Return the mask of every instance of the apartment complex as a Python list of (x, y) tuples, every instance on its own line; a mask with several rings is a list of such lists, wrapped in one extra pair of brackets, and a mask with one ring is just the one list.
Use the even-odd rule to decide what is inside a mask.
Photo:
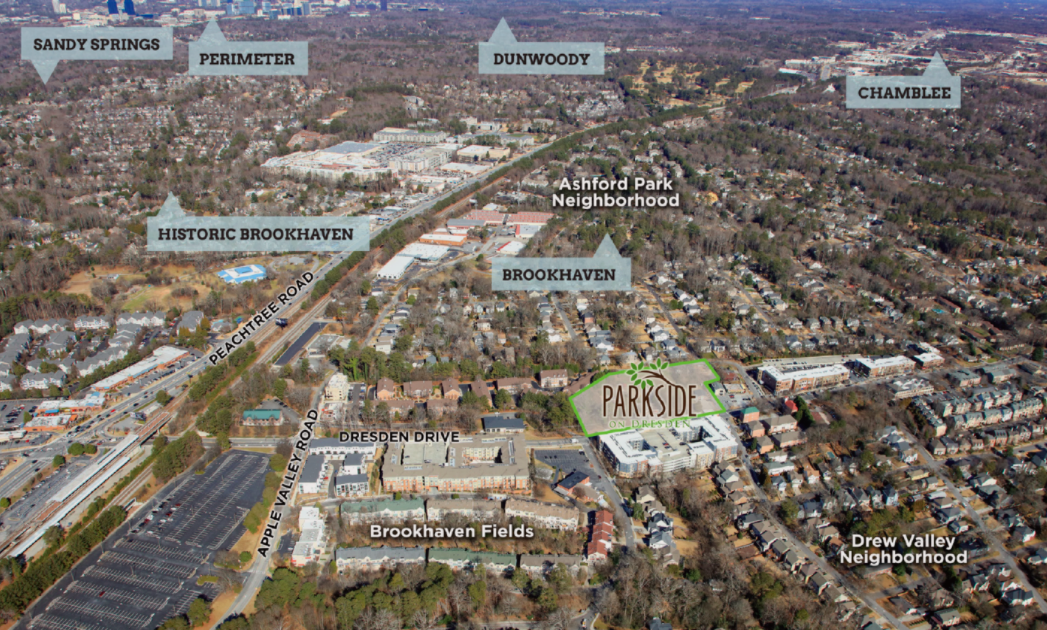
[(916, 364), (913, 360), (905, 356), (900, 355), (891, 357), (871, 358), (861, 357), (854, 360), (854, 369), (858, 374), (872, 378), (897, 374), (908, 374), (914, 372)]
[(482, 490), (491, 490), (503, 492), (530, 492), (531, 486), (526, 451), (526, 443), (523, 434), (508, 433), (504, 434), (463, 437), (461, 442), (424, 442), (390, 443), (382, 466), (382, 486), (385, 492), (476, 492)]
[(785, 372), (774, 366), (765, 368), (762, 373), (762, 383), (771, 391), (776, 394), (780, 394), (788, 392), (799, 392), (835, 384), (848, 380), (851, 372), (844, 366), (840, 364), (813, 367), (795, 371)]
[(730, 430), (729, 421), (722, 413), (684, 421), (678, 426), (626, 431), (599, 436), (602, 453), (611, 461), (617, 474), (631, 477), (646, 474), (663, 474), (685, 469), (706, 469), (714, 463), (738, 457), (740, 446)]
[(520, 517), (524, 521), (530, 524), (550, 529), (567, 530), (574, 530), (580, 525), (579, 511), (570, 507), (563, 507), (529, 501), (523, 501), (515, 499), (507, 499), (505, 503), (505, 515), (510, 518)]

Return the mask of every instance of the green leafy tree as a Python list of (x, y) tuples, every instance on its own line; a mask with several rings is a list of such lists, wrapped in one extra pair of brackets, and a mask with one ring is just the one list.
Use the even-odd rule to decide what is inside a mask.
[(190, 625), (185, 616), (180, 615), (169, 619), (160, 626), (158, 630), (190, 630)]
[(65, 457), (61, 455), (55, 455), (52, 461), (52, 465), (56, 468), (63, 466), (66, 462)]
[(191, 603), (187, 613), (189, 624), (194, 628), (205, 625), (208, 621), (211, 615), (212, 611), (210, 603), (202, 597), (198, 597)]
[(487, 583), (483, 580), (478, 580), (469, 586), (467, 590), (475, 610), (479, 610), (483, 608), (486, 603), (487, 595)]
[(84, 452), (89, 455), (93, 455), (97, 453), (98, 449), (96, 445), (92, 443), (88, 443), (84, 445)]
[(164, 390), (159, 390), (156, 395), (156, 401), (161, 405), (165, 405), (170, 401), (172, 397)]
[(499, 409), (507, 409), (512, 406), (513, 398), (509, 392), (503, 389), (498, 389), (494, 398), (495, 407)]
[(48, 528), (44, 533), (43, 538), (46, 544), (51, 547), (57, 547), (61, 545), (65, 538), (65, 532), (59, 525), (55, 525)]
[(84, 445), (77, 442), (75, 442), (70, 444), (67, 450), (68, 454), (74, 457), (80, 456), (84, 454)]

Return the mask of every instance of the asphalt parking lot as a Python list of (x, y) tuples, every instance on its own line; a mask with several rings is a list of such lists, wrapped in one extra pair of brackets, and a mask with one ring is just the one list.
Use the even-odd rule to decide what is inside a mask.
[(292, 361), (295, 355), (303, 349), (309, 341), (325, 327), (326, 323), (313, 322), (288, 348), (274, 363), (278, 367), (282, 367)]
[(231, 450), (211, 464), (204, 475), (187, 474), (138, 511), (31, 609), (29, 628), (51, 630), (138, 630), (156, 627), (171, 617), (185, 613), (192, 601), (201, 596), (212, 601), (221, 591), (213, 583), (197, 584), (199, 575), (211, 573), (215, 551), (230, 548), (244, 532), (242, 521), (247, 512), (261, 497), (268, 460), (265, 454)]
[(554, 468), (558, 468), (563, 477), (576, 470), (588, 475), (595, 481), (597, 475), (596, 471), (592, 468), (583, 452), (578, 448), (571, 449), (558, 449), (534, 450), (535, 459)]

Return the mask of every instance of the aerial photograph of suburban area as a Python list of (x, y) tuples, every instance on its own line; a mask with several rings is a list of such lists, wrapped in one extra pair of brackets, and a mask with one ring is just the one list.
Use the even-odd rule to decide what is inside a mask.
[(0, 0), (0, 630), (1047, 630), (1047, 0), (123, 0)]

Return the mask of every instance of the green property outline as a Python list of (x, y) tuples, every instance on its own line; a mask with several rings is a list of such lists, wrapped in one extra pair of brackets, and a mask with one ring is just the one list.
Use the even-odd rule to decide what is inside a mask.
[[(723, 413), (727, 411), (723, 404), (711, 389), (711, 384), (721, 380), (715, 368), (705, 359), (695, 359), (697, 360), (683, 361), (669, 364), (666, 368), (703, 362), (715, 377), (702, 383), (717, 404), (720, 410), (702, 413), (694, 416), (688, 416), (658, 421), (664, 424), (681, 421), (687, 418), (697, 418), (715, 414)], [(589, 433), (582, 419), (582, 415), (577, 410), (574, 399), (607, 378), (613, 376), (626, 373), (628, 369), (624, 369), (605, 374), (568, 398), (579, 424), (587, 437), (596, 437), (602, 435), (633, 430), (632, 428), (613, 429), (599, 433)], [(657, 428), (655, 426), (643, 428)]]

